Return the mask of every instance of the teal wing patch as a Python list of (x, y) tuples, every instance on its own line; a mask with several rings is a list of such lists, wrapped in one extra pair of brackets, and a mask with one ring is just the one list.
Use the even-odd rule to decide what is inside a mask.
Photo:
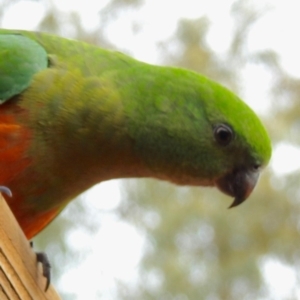
[(0, 34), (0, 105), (15, 95), (19, 94), (29, 86), (33, 76), (38, 72), (48, 67), (48, 62), (47, 53), (43, 47), (36, 42), (28, 38), (18, 34)]

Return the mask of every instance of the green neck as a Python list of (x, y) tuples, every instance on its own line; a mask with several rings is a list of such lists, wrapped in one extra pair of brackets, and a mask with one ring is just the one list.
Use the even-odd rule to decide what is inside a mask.
[[(38, 77), (30, 89), (25, 92), (21, 104), (26, 110), (29, 106), (31, 116), (28, 120), (35, 134), (30, 155), (35, 157), (34, 161), (40, 166), (42, 172), (48, 171), (50, 176), (58, 180), (73, 182), (78, 185), (80, 190), (86, 189), (95, 184), (102, 181), (115, 178), (138, 177), (147, 177), (149, 172), (133, 149), (134, 141), (129, 134), (126, 126), (127, 118), (124, 114), (124, 109), (121, 97), (111, 85), (102, 79), (100, 86), (98, 80), (81, 78), (76, 74), (77, 81), (74, 85), (74, 79), (70, 73), (63, 77), (53, 70), (53, 80), (48, 72)], [(43, 86), (46, 92), (39, 94), (39, 101), (40, 105), (36, 105), (36, 99), (35, 92), (36, 86)], [(72, 87), (67, 89), (64, 87)]]

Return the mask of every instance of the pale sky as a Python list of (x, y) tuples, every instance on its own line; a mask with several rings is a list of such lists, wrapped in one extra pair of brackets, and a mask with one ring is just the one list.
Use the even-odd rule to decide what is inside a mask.
[[(97, 186), (85, 194), (91, 211), (95, 213), (100, 210), (108, 212), (101, 215), (101, 225), (99, 231), (93, 236), (87, 236), (79, 230), (74, 232), (69, 238), (71, 244), (79, 238), (90, 253), (85, 261), (65, 274), (62, 285), (66, 291), (76, 292), (79, 299), (97, 299), (95, 290), (99, 290), (105, 299), (113, 299), (112, 292), (116, 278), (131, 282), (135, 282), (137, 274), (136, 270), (145, 242), (144, 237), (131, 226), (117, 219), (110, 211), (118, 205), (121, 197), (117, 181), (110, 181)], [(216, 53), (224, 54), (229, 44), (228, 38), (232, 29), (233, 23), (229, 12), (232, 1), (228, 0), (209, 0), (205, 1), (193, 0), (178, 1), (170, 0), (147, 0), (139, 12), (125, 12), (120, 14), (114, 23), (110, 25), (106, 33), (110, 40), (119, 50), (128, 52), (138, 59), (152, 63), (159, 63), (156, 50), (155, 42), (166, 40), (170, 37), (176, 28), (176, 23), (179, 18), (198, 18), (206, 14), (210, 18), (212, 27), (207, 40)], [(270, 12), (257, 23), (251, 32), (248, 44), (249, 51), (257, 49), (275, 49), (280, 54), (281, 62), (288, 72), (294, 76), (300, 77), (300, 43), (294, 38), (299, 35), (298, 30), (300, 26), (300, 0), (277, 0), (261, 1), (255, 0), (252, 5), (265, 6), (270, 6)], [(242, 97), (256, 111), (261, 114), (267, 114), (269, 107), (266, 88), (271, 79), (266, 70), (255, 65), (249, 65), (243, 72), (243, 83), (244, 91)], [(43, 2), (21, 1), (7, 11), (1, 27), (33, 30), (42, 18), (47, 9)], [(108, 1), (90, 0), (52, 0), (61, 11), (69, 11), (73, 10), (79, 12), (83, 23), (86, 28), (92, 28), (97, 24), (99, 8), (104, 7)], [(270, 287), (276, 289), (276, 293), (283, 299), (291, 287), (290, 283), (295, 281), (296, 275), (291, 270), (276, 262), (268, 260), (263, 262), (266, 277)], [(300, 150), (292, 145), (281, 144), (275, 149), (272, 161), (272, 169), (279, 174), (287, 174), (300, 168)], [(127, 22), (129, 15), (134, 15), (135, 19), (143, 22), (142, 30), (135, 35), (131, 32), (132, 24)], [(279, 285), (273, 275), (279, 270), (288, 279), (288, 283)], [(82, 279), (86, 275), (90, 279), (82, 285)], [(72, 24), (68, 27), (72, 32)]]

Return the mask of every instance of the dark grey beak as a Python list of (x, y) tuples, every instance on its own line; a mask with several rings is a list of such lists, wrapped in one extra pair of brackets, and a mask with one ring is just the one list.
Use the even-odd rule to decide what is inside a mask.
[(229, 208), (234, 207), (244, 202), (248, 197), (251, 193), (255, 186), (259, 177), (259, 170), (254, 169), (250, 170), (245, 168), (240, 168), (242, 169), (237, 169), (221, 178), (216, 181), (217, 188), (226, 194), (234, 197), (234, 201)]

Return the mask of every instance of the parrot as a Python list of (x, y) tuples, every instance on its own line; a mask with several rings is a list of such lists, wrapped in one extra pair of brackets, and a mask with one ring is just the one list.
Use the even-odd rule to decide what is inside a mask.
[(208, 186), (215, 187), (234, 199), (231, 207), (237, 206), (247, 199), (255, 187), (262, 169), (268, 164), (272, 154), (271, 140), (262, 122), (251, 108), (236, 95), (224, 86), (205, 76), (187, 69), (170, 66), (158, 66), (139, 61), (120, 52), (103, 48), (80, 41), (63, 38), (47, 33), (18, 30), (0, 29), (0, 178), (1, 190), (10, 189), (13, 195), (3, 194), (6, 200), (27, 238), (31, 239), (52, 221), (66, 206), (71, 200), (94, 185), (107, 180), (121, 178), (154, 178), (185, 186)]

